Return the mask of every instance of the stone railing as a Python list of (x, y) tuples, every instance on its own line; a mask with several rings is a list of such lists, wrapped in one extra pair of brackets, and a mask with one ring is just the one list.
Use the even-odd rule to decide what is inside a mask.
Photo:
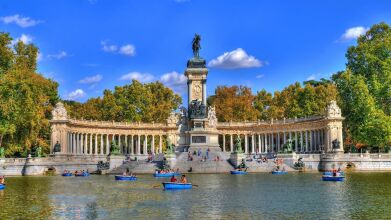
[(70, 123), (72, 124), (84, 126), (89, 126), (108, 127), (123, 127), (142, 128), (161, 127), (166, 127), (169, 126), (165, 123), (158, 123), (150, 122), (152, 123), (133, 122), (129, 122), (101, 121), (85, 120), (73, 119), (69, 119)]
[(274, 120), (260, 121), (262, 120), (254, 121), (234, 122), (233, 121), (227, 122), (218, 122), (217, 126), (249, 126), (264, 125), (283, 124), (295, 123), (302, 122), (318, 120), (323, 119), (326, 117), (324, 116), (310, 116), (306, 117), (300, 118)]

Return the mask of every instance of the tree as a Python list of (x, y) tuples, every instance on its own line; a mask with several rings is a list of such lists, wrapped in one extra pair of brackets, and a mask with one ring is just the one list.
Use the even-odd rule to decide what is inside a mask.
[(34, 45), (26, 45), (20, 41), (15, 45), (14, 50), (9, 50), (12, 39), (8, 35), (4, 33), (0, 35), (0, 53), (6, 55), (6, 57), (0, 57), (0, 68), (0, 97), (0, 144), (6, 148), (6, 155), (19, 155), (29, 150), (33, 147), (42, 146), (47, 153), (49, 145), (50, 128), (49, 123), (50, 113), (54, 105), (58, 99), (57, 90), (58, 84), (44, 77), (36, 72), (36, 61), (38, 50)]
[(255, 98), (252, 93), (250, 88), (243, 86), (234, 86), (230, 87), (224, 86), (219, 86), (215, 91), (215, 96), (212, 105), (215, 105), (216, 109), (216, 114), (219, 121), (227, 121), (234, 120), (232, 121), (257, 120), (258, 113), (254, 107), (253, 104)]
[(171, 111), (178, 109), (178, 108), (182, 101), (180, 96), (176, 94), (170, 89), (166, 87), (160, 82), (155, 82), (143, 84), (136, 80), (133, 80), (131, 84), (120, 86), (115, 86), (114, 91), (108, 90), (104, 90), (102, 98), (91, 98), (84, 103), (80, 103), (72, 101), (65, 101), (66, 107), (70, 113), (71, 117), (98, 120), (112, 121), (141, 122), (163, 122), (168, 118)]

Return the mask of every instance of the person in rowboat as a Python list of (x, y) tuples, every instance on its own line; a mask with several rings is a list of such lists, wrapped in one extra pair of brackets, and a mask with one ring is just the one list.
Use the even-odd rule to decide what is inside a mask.
[(0, 176), (0, 184), (4, 185), (5, 183), (5, 177), (4, 176)]
[(173, 175), (170, 180), (170, 182), (177, 182), (177, 180), (174, 175)]
[(187, 183), (187, 180), (185, 175), (182, 175), (180, 182), (181, 183)]

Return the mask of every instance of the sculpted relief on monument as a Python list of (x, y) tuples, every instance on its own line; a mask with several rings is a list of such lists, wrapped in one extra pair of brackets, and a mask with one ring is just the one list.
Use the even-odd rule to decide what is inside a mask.
[(63, 103), (59, 102), (58, 102), (55, 107), (52, 111), (52, 116), (53, 118), (51, 119), (56, 120), (66, 120), (68, 119), (67, 115), (67, 111), (64, 106)]
[(192, 95), (191, 99), (194, 100), (202, 100), (202, 86), (200, 81), (193, 81), (192, 86)]

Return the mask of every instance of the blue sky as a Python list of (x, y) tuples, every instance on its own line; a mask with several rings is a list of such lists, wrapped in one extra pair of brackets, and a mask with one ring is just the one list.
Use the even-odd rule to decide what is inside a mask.
[(254, 93), (263, 88), (271, 92), (282, 89), (293, 82), (328, 77), (336, 71), (343, 70), (346, 62), (345, 55), (347, 47), (355, 44), (355, 38), (372, 25), (383, 21), (391, 23), (391, 1), (343, 1), (339, 0), (321, 1), (286, 1), (184, 0), (128, 1), (90, 0), (36, 1), (2, 0), (0, 4), (0, 31), (9, 32), (12, 37), (36, 44), (40, 49), (39, 72), (59, 82), (59, 93), (62, 98), (84, 101), (90, 97), (101, 96), (104, 89), (112, 89), (117, 85), (124, 85), (134, 78), (144, 82), (159, 80), (179, 93), (186, 99), (185, 79), (183, 75), (187, 59), (192, 58), (191, 41), (195, 32), (202, 36), (200, 55), (209, 63), (208, 94), (213, 94), (217, 85), (246, 85), (251, 87)]

